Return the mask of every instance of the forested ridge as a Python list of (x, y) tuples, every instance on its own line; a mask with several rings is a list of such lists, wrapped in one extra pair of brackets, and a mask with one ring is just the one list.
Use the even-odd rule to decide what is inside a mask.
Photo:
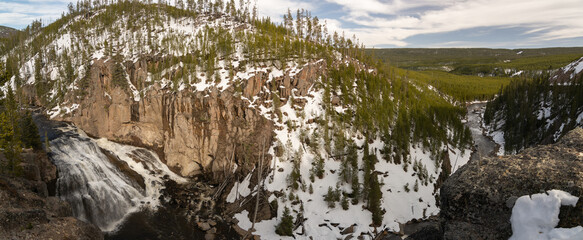
[(500, 131), (504, 133), (504, 150), (509, 153), (514, 153), (531, 146), (538, 144), (547, 144), (556, 142), (560, 137), (581, 124), (583, 109), (583, 74), (574, 74), (565, 81), (557, 82), (557, 75), (552, 76), (546, 74), (533, 78), (521, 78), (513, 80), (508, 86), (501, 88), (497, 98), (488, 103), (484, 116), (485, 123), (493, 131)]

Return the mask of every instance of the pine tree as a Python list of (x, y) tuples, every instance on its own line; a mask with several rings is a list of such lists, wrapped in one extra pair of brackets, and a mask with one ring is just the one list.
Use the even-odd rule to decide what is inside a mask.
[(302, 152), (300, 151), (296, 151), (292, 160), (293, 162), (293, 167), (291, 172), (288, 178), (289, 183), (295, 191), (299, 188), (299, 183), (301, 180), (301, 178), (300, 165), (302, 157)]
[(369, 197), (369, 193), (371, 186), (371, 182), (373, 169), (371, 169), (369, 149), (368, 141), (365, 137), (365, 140), (363, 148), (363, 160), (364, 174), (364, 178), (362, 192), (364, 198), (366, 199)]
[(17, 121), (19, 119), (18, 108), (15, 98), (10, 85), (8, 85), (7, 94), (5, 101), (5, 110), (0, 113), (0, 149), (2, 149), (4, 155), (8, 161), (5, 166), (2, 167), (2, 170), (17, 175), (21, 173), (20, 164), (20, 153), (21, 151), (20, 134), (18, 130)]
[(293, 218), (290, 214), (290, 211), (287, 205), (284, 209), (283, 215), (281, 219), (281, 221), (276, 227), (276, 231), (275, 229), (276, 234), (277, 234), (281, 236), (293, 236)]
[(317, 154), (315, 159), (314, 160), (313, 165), (311, 170), (313, 174), (319, 178), (320, 179), (322, 179), (324, 176), (325, 171), (324, 170), (324, 159), (318, 154)]
[(20, 129), (22, 130), (22, 134), (21, 139), (22, 143), (25, 147), (29, 147), (38, 150), (42, 148), (42, 145), (36, 124), (33, 122), (32, 115), (31, 113), (26, 113), (22, 119), (20, 125)]
[(8, 173), (18, 173), (19, 171), (20, 153), (21, 149), (20, 144), (15, 135), (15, 131), (6, 112), (2, 112), (0, 115), (0, 149), (3, 149), (3, 153), (8, 161), (5, 166), (2, 166), (2, 170)]
[(360, 188), (359, 176), (358, 159), (357, 147), (352, 141), (348, 144), (346, 160), (350, 165), (351, 171), (351, 177), (352, 199), (352, 203), (354, 204), (358, 204), (360, 196), (361, 189)]
[(341, 205), (343, 210), (348, 210), (349, 208), (349, 204), (348, 200), (346, 196), (343, 196), (342, 198)]
[(123, 58), (119, 55), (118, 54), (115, 58), (115, 62), (113, 72), (113, 77), (112, 82), (114, 86), (116, 86), (120, 87), (126, 91), (129, 87), (128, 83), (126, 79), (126, 73), (121, 63), (121, 58)]
[(368, 208), (370, 212), (371, 210), (373, 223), (376, 226), (380, 226), (382, 223), (383, 217), (383, 213), (381, 209), (381, 203), (382, 193), (380, 189), (380, 185), (378, 181), (377, 175), (373, 175), (371, 179), (371, 185), (369, 193), (368, 202)]
[(329, 186), (327, 194), (324, 195), (324, 200), (326, 201), (329, 208), (334, 208), (335, 206), (335, 194), (331, 186), (330, 188)]

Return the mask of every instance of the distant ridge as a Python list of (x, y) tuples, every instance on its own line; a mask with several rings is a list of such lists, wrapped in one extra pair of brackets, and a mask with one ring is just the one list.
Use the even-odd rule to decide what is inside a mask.
[(4, 38), (8, 37), (12, 34), (16, 32), (18, 32), (18, 30), (16, 29), (4, 26), (0, 26), (0, 38)]

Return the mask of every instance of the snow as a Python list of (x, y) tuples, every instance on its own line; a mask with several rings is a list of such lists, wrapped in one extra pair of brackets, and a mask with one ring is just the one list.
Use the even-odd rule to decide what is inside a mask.
[[(295, 96), (296, 89), (292, 89), (293, 98), (306, 100), (305, 106), (299, 110), (288, 101), (280, 108), (283, 120), (273, 119), (271, 108), (242, 97), (250, 103), (250, 107), (258, 108), (263, 116), (274, 121), (275, 127), (275, 145), (280, 144), (286, 148), (286, 153), (280, 157), (274, 156), (274, 169), (265, 180), (265, 189), (271, 192), (282, 191), (283, 197), (269, 199), (278, 201), (278, 216), (281, 217), (285, 206), (289, 207), (295, 218), (300, 210), (300, 205), (303, 205), (305, 222), (296, 232), (296, 238), (303, 239), (310, 237), (314, 239), (338, 239), (343, 237), (340, 229), (355, 225), (353, 236), (372, 233), (375, 229), (369, 226), (372, 221), (372, 213), (364, 208), (365, 203), (361, 201), (355, 205), (350, 204), (349, 210), (343, 210), (338, 202), (334, 208), (329, 208), (323, 197), (330, 187), (348, 193), (352, 191), (350, 184), (343, 183), (340, 177), (340, 162), (328, 157), (328, 153), (321, 148), (315, 152), (302, 142), (300, 136), (303, 130), (308, 137), (320, 128), (317, 123), (309, 123), (309, 119), (322, 119), (325, 113), (322, 106), (324, 90), (311, 88), (305, 96)], [(412, 146), (410, 150), (411, 163), (406, 172), (402, 166), (384, 161), (380, 152), (384, 144), (378, 136), (369, 146), (369, 152), (376, 155), (379, 161), (375, 166), (381, 184), (382, 200), (382, 207), (386, 212), (380, 229), (386, 228), (396, 232), (400, 231), (399, 224), (414, 219), (422, 219), (439, 213), (434, 194), (434, 183), (442, 169), (436, 166), (429, 153), (423, 150), (421, 146)], [(301, 152), (300, 173), (306, 188), (295, 190), (288, 187), (288, 177), (293, 167), (292, 158), (296, 152)], [(274, 234), (275, 225), (281, 220), (278, 218), (256, 223), (257, 234), (267, 239), (280, 239), (281, 237)], [(467, 162), (471, 154), (470, 150), (463, 152), (450, 146), (449, 155), (455, 170)], [(426, 168), (431, 181), (426, 186), (420, 182), (418, 191), (413, 190), (415, 183), (419, 179), (412, 166), (414, 161), (418, 161)], [(324, 158), (324, 177), (311, 182), (309, 178), (312, 165), (318, 155)], [(349, 137), (361, 148), (365, 142), (361, 134), (346, 128), (345, 136)], [(242, 229), (249, 229), (250, 223), (248, 213), (244, 211), (236, 216)], [(291, 192), (303, 202), (295, 206), (287, 199)], [(292, 64), (287, 71), (290, 75), (303, 69)], [(231, 189), (228, 199), (231, 203), (236, 195), (237, 185)], [(345, 112), (350, 106), (335, 106), (336, 112)], [(363, 150), (358, 150), (359, 165), (362, 166)], [(308, 190), (310, 183), (314, 189), (311, 195)], [(409, 185), (410, 191), (406, 192), (403, 187)], [(359, 177), (362, 184), (363, 173), (359, 172)], [(268, 150), (273, 156), (274, 149)], [(299, 235), (302, 231), (305, 235)]]
[(565, 123), (562, 123), (558, 130), (553, 134), (553, 139), (555, 143), (562, 135), (565, 125)]
[(251, 193), (251, 189), (249, 187), (250, 181), (251, 175), (252, 177), (252, 172), (250, 172), (241, 183), (237, 182), (235, 183), (228, 196), (227, 197), (226, 201), (229, 203), (233, 203), (234, 202), (238, 199), (242, 197), (246, 197)]
[(99, 50), (94, 52), (92, 56), (92, 58), (96, 59), (100, 59), (104, 57), (105, 55), (104, 50), (102, 49)]
[(517, 72), (512, 75), (511, 77), (520, 76), (523, 72), (523, 70), (521, 70)]
[[(256, 232), (260, 232), (263, 239), (279, 239), (283, 240), (288, 239), (295, 239), (290, 237), (280, 236), (275, 233), (274, 228), (278, 221), (275, 219), (269, 219), (271, 220), (266, 220), (258, 222), (255, 225)], [(245, 230), (250, 230), (252, 223), (249, 217), (249, 213), (246, 209), (241, 212), (234, 215), (235, 218), (239, 221), (238, 225)], [(279, 212), (277, 216), (282, 216), (283, 212)]]
[(581, 113), (580, 113), (576, 120), (576, 123), (579, 124), (583, 122), (583, 112)]
[(537, 119), (539, 120), (548, 119), (550, 117), (551, 113), (551, 106), (553, 105), (551, 102), (550, 104), (546, 104), (546, 106), (542, 106), (538, 113)]
[(69, 106), (64, 106), (58, 105), (51, 109), (47, 111), (47, 115), (48, 114), (50, 119), (52, 119), (58, 116), (62, 116), (67, 114), (71, 114), (72, 113), (80, 107), (80, 105), (78, 104), (72, 104)]
[(515, 54), (519, 55), (523, 53), (523, 52), (524, 51), (520, 51)]
[(58, 105), (53, 108), (47, 111), (47, 115), (48, 114), (50, 119), (52, 119), (60, 115), (61, 111), (61, 109), (59, 105)]
[(571, 78), (578, 74), (579, 73), (583, 70), (583, 57), (578, 60), (573, 62), (566, 66), (562, 69), (565, 73), (572, 71)]
[(575, 197), (568, 193), (560, 190), (551, 190), (546, 193), (535, 194), (531, 196), (526, 195), (518, 198), (512, 210), (511, 222), (512, 226), (513, 234), (510, 240), (532, 240), (539, 239), (543, 240), (550, 239), (583, 239), (583, 227), (579, 226), (571, 229), (555, 228), (559, 222), (559, 214), (561, 205), (566, 206), (575, 206), (579, 198)]
[(469, 162), (471, 155), (471, 151), (467, 150), (463, 152), (459, 149), (453, 149), (453, 151), (451, 150), (448, 151), (449, 157), (451, 163), (452, 169), (452, 174), (456, 171), (462, 166)]
[(504, 136), (504, 132), (500, 130), (496, 131), (495, 131), (489, 135), (492, 136), (494, 142), (500, 146), (498, 151), (496, 155), (500, 156), (504, 155), (504, 149), (505, 143)]

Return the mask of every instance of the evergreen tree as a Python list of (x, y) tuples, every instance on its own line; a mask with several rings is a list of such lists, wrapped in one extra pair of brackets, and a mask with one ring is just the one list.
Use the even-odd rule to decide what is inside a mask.
[(378, 181), (377, 175), (373, 175), (371, 179), (371, 183), (368, 200), (368, 208), (370, 212), (371, 210), (373, 223), (375, 226), (379, 226), (382, 224), (383, 214), (383, 213), (381, 209), (381, 203), (382, 193), (380, 189), (380, 185)]
[(2, 166), (2, 170), (13, 174), (21, 174), (20, 163), (20, 158), (21, 146), (17, 122), (18, 118), (17, 104), (12, 91), (9, 85), (7, 91), (8, 91), (5, 103), (5, 110), (0, 113), (0, 148), (8, 161), (5, 166)]
[(126, 77), (126, 73), (121, 63), (121, 57), (122, 56), (118, 55), (115, 58), (115, 62), (113, 72), (112, 82), (114, 86), (116, 86), (120, 87), (126, 91), (129, 87)]
[(363, 158), (364, 178), (362, 192), (363, 198), (368, 199), (371, 186), (371, 182), (373, 169), (371, 169), (371, 167), (370, 160), (371, 156), (369, 153), (369, 149), (368, 140), (365, 138), (363, 149)]
[(42, 145), (36, 124), (33, 122), (32, 115), (31, 113), (26, 113), (23, 117), (20, 124), (20, 128), (22, 132), (21, 140), (24, 147), (29, 147), (38, 150), (42, 148)]
[(355, 144), (352, 141), (348, 144), (346, 160), (350, 165), (351, 171), (350, 176), (351, 174), (352, 202), (353, 204), (357, 204), (361, 195), (360, 192), (361, 192), (359, 178), (358, 157), (357, 148)]
[(335, 194), (331, 186), (330, 188), (329, 186), (327, 194), (324, 195), (324, 200), (326, 201), (329, 208), (334, 208), (335, 206)]
[(325, 171), (324, 170), (324, 159), (318, 154), (317, 153), (315, 160), (314, 158), (313, 166), (311, 170), (312, 173), (320, 179), (322, 179), (324, 176)]
[(348, 210), (349, 208), (349, 204), (348, 200), (346, 196), (343, 196), (342, 198), (341, 205), (343, 210)]
[(289, 183), (295, 191), (299, 188), (299, 184), (301, 180), (301, 176), (300, 167), (302, 156), (302, 152), (298, 150), (299, 151), (296, 151), (292, 160), (293, 162), (293, 167), (288, 179)]
[(286, 206), (284, 209), (283, 215), (281, 219), (281, 221), (276, 227), (276, 234), (277, 234), (281, 236), (293, 236), (293, 217), (291, 216), (289, 208)]

